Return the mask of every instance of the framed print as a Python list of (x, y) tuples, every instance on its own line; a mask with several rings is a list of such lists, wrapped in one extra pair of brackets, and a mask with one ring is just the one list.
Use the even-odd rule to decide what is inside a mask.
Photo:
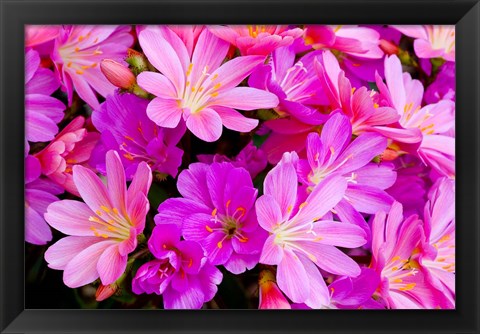
[(36, 332), (272, 332), (415, 333), (425, 332), (478, 333), (479, 274), (478, 211), (479, 191), (479, 5), (477, 1), (449, 2), (442, 1), (394, 2), (368, 1), (327, 2), (171, 1), (25, 1), (2, 1), (1, 174), (1, 333)]

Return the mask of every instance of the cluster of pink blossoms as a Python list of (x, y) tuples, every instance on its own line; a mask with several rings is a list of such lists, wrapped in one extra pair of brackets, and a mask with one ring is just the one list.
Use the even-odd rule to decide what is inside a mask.
[[(63, 271), (63, 281), (70, 289), (91, 285), (97, 288), (96, 301), (130, 295), (135, 306), (191, 309), (228, 307), (228, 294), (240, 293), (239, 298), (262, 309), (292, 308), (297, 309), (455, 309), (455, 32), (453, 26), (156, 26), (27, 26), (25, 46), (25, 168), (25, 239), (29, 244), (46, 245), (44, 256), (49, 268)], [(137, 304), (146, 294), (160, 295), (153, 303)]]

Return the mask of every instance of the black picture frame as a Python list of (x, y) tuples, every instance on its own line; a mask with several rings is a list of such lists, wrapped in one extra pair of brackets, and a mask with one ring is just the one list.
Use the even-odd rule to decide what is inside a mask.
[[(1, 29), (0, 44), (1, 79), (0, 100), (0, 260), (0, 329), (2, 333), (85, 333), (89, 332), (132, 333), (140, 332), (191, 333), (418, 333), (479, 333), (480, 258), (479, 198), (479, 159), (480, 111), (479, 104), (480, 84), (480, 5), (477, 0), (444, 1), (331, 0), (327, 1), (261, 0), (230, 1), (212, 0), (125, 1), (87, 0), (62, 1), (0, 0)], [(319, 310), (297, 311), (215, 310), (190, 311), (106, 310), (36, 310), (24, 308), (24, 208), (23, 204), (24, 162), (24, 49), (24, 24), (60, 24), (64, 23), (79, 24), (160, 24), (280, 23), (399, 24), (456, 24), (457, 89), (456, 94), (456, 158), (457, 176), (456, 183), (457, 261), (456, 310), (392, 311), (333, 311)]]

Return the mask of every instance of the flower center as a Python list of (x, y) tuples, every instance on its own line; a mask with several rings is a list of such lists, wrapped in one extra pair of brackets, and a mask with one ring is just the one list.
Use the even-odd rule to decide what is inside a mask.
[(110, 208), (107, 206), (102, 205), (99, 209), (95, 211), (96, 215), (89, 217), (89, 221), (93, 223), (90, 228), (95, 236), (105, 238), (112, 238), (122, 240), (127, 240), (130, 236), (130, 229), (132, 225), (128, 216), (122, 216), (117, 208)]
[(58, 51), (63, 62), (69, 72), (74, 72), (79, 75), (84, 74), (84, 71), (95, 67), (99, 64), (96, 61), (97, 56), (103, 53), (99, 47), (93, 48), (98, 41), (98, 37), (92, 37), (90, 32), (86, 35), (80, 36), (75, 40), (72, 40), (70, 36), (66, 44), (60, 47)]
[(224, 236), (217, 244), (218, 249), (223, 247), (223, 241), (227, 239), (228, 240), (234, 238), (238, 239), (241, 242), (247, 242), (248, 238), (243, 235), (241, 230), (242, 224), (242, 220), (246, 213), (246, 209), (242, 207), (238, 206), (232, 214), (229, 209), (231, 201), (232, 200), (228, 200), (226, 206), (226, 214), (219, 214), (217, 209), (215, 208), (212, 212), (210, 221), (212, 222), (212, 226), (206, 225), (205, 227), (207, 231), (211, 233), (215, 231), (218, 231), (224, 234)]

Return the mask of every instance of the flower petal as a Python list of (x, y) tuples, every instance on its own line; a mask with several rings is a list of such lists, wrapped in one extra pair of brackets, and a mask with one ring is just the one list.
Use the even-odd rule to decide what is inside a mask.
[(222, 131), (222, 121), (218, 113), (213, 110), (208, 108), (205, 108), (200, 111), (189, 115), (186, 122), (187, 127), (194, 135), (203, 140), (209, 142), (215, 141), (220, 138)]
[(179, 123), (183, 112), (179, 105), (177, 100), (171, 99), (167, 99), (160, 97), (156, 97), (148, 104), (147, 109), (147, 114), (150, 119), (158, 125), (162, 127), (171, 128), (175, 128)]
[(107, 285), (115, 282), (122, 274), (126, 268), (128, 256), (126, 255), (120, 255), (117, 244), (114, 244), (103, 251), (98, 261), (97, 266), (97, 270), (103, 285)]
[(298, 257), (293, 251), (289, 250), (284, 252), (284, 256), (282, 260), (278, 265), (277, 270), (277, 283), (281, 290), (295, 303), (302, 303), (310, 297), (310, 286), (308, 285), (309, 279), (305, 268)]

